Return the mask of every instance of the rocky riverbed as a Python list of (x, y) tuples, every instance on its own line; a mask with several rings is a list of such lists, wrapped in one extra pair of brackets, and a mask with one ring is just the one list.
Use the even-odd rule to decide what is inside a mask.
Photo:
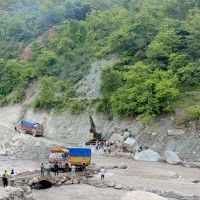
[[(104, 156), (93, 156), (92, 165), (84, 173), (76, 171), (76, 178), (72, 180), (71, 173), (60, 173), (60, 177), (56, 177), (52, 176), (50, 179), (46, 177), (42, 179), (39, 178), (39, 171), (27, 172), (19, 173), (17, 176), (17, 187), (21, 187), (25, 196), (27, 192), (27, 187), (24, 191), (24, 186), (32, 187), (31, 191), (28, 190), (28, 196), (24, 197), (31, 199), (44, 200), (46, 199), (51, 200), (68, 198), (81, 200), (88, 199), (100, 200), (103, 198), (110, 199), (121, 199), (127, 192), (138, 191), (150, 192), (158, 195), (170, 200), (200, 200), (199, 184), (200, 176), (199, 169), (188, 168), (181, 166), (176, 166), (163, 163), (153, 162), (136, 162), (129, 158)], [(33, 179), (36, 178), (36, 182), (49, 179), (50, 182), (54, 181), (52, 188), (44, 190), (35, 190), (33, 186), (28, 182)], [(106, 170), (104, 182), (100, 181), (100, 175), (99, 171), (103, 165)], [(32, 160), (28, 171), (34, 170), (39, 163), (36, 161)], [(10, 165), (14, 164), (14, 160), (5, 160), (3, 161)], [(27, 161), (21, 161), (25, 166)], [(178, 177), (172, 177), (177, 173)], [(19, 189), (18, 193), (21, 194)], [(19, 161), (18, 166), (20, 163), (20, 159)]]

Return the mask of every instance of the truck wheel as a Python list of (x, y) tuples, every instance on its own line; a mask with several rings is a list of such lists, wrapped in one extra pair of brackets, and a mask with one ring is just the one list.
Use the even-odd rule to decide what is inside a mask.
[(80, 166), (80, 170), (83, 171), (87, 168), (86, 167), (84, 163), (83, 165)]

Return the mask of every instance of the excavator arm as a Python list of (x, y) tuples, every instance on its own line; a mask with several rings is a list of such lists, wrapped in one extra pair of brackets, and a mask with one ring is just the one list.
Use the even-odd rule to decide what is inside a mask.
[(96, 126), (92, 117), (90, 116), (89, 116), (91, 128), (90, 129), (90, 133), (96, 133)]

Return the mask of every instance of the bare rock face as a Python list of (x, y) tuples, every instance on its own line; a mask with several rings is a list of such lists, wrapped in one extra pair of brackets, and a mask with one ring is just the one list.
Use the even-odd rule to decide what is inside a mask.
[(165, 154), (165, 158), (167, 163), (174, 165), (175, 165), (181, 162), (180, 161), (180, 160), (178, 156), (175, 152), (170, 151), (166, 151)]
[(125, 196), (121, 199), (124, 200), (167, 200), (166, 198), (158, 196), (158, 195), (147, 192), (139, 191), (132, 191), (134, 192), (129, 192), (125, 194)]
[(135, 154), (134, 158), (136, 161), (140, 161), (153, 162), (157, 162), (161, 159), (160, 155), (156, 152), (152, 151), (154, 150), (148, 149), (146, 150)]

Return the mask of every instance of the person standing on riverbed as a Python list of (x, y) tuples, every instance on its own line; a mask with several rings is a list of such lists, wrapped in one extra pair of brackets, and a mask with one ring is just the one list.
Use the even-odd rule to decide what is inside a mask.
[(57, 163), (57, 161), (54, 165), (55, 177), (57, 173), (58, 176), (58, 168), (59, 168)]
[(14, 170), (12, 170), (10, 176), (11, 186), (14, 186), (15, 182), (15, 175)]
[(41, 166), (40, 165), (41, 173), (41, 177), (44, 177), (44, 167), (43, 162)]
[(101, 174), (101, 181), (104, 181), (105, 171), (104, 167), (103, 166), (100, 172)]
[(52, 164), (48, 163), (47, 170), (47, 174), (49, 177), (51, 170), (51, 165)]
[(73, 178), (75, 175), (76, 166), (74, 165), (72, 165), (71, 171), (72, 173)]
[(2, 179), (4, 187), (7, 187), (8, 185), (8, 174), (6, 170), (5, 171), (3, 174), (3, 179)]

